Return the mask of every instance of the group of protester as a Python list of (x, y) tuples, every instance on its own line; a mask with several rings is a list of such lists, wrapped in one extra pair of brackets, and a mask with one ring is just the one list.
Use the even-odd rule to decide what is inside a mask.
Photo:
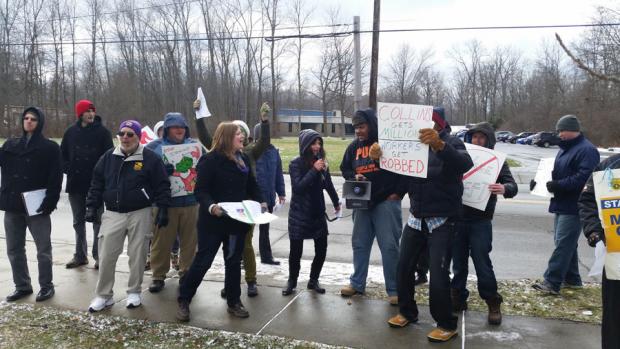
[[(73, 268), (88, 264), (85, 222), (92, 222), (94, 232), (92, 254), (98, 274), (95, 296), (88, 309), (94, 313), (112, 305), (115, 267), (127, 238), (129, 272), (127, 308), (141, 306), (141, 288), (148, 252), (153, 273), (149, 292), (158, 293), (164, 288), (175, 242), (178, 246), (179, 288), (177, 318), (181, 321), (190, 321), (190, 304), (221, 245), (225, 264), (225, 285), (221, 293), (232, 316), (249, 317), (240, 299), (241, 259), (250, 297), (257, 295), (256, 258), (252, 242), (254, 226), (231, 219), (218, 203), (251, 200), (261, 203), (264, 211), (272, 212), (277, 203), (286, 202), (281, 160), (270, 140), (269, 108), (264, 104), (252, 135), (244, 121), (221, 122), (212, 137), (203, 119), (195, 119), (200, 141), (190, 138), (189, 125), (181, 113), (168, 113), (158, 125), (159, 138), (145, 146), (140, 144), (141, 124), (135, 120), (122, 121), (116, 134), (120, 144), (115, 147), (92, 102), (83, 99), (75, 105), (77, 121), (65, 132), (60, 147), (42, 135), (46, 115), (38, 108), (27, 108), (22, 115), (23, 135), (6, 141), (0, 150), (1, 185), (0, 210), (5, 211), (5, 231), (15, 290), (5, 299), (12, 302), (33, 293), (25, 253), (25, 233), (28, 226), (37, 247), (40, 290), (35, 300), (43, 301), (53, 296), (50, 215), (59, 201), (63, 171), (67, 176), (66, 189), (72, 209), (76, 241), (75, 254), (65, 267)], [(463, 141), (452, 135), (442, 107), (433, 108), (434, 127), (420, 130), (419, 140), (430, 147), (427, 178), (401, 176), (380, 168), (377, 119), (374, 109), (359, 110), (351, 117), (356, 137), (346, 149), (340, 168), (344, 179), (372, 182), (369, 208), (353, 210), (353, 273), (340, 295), (348, 297), (365, 292), (371, 250), (375, 237), (380, 248), (388, 302), (399, 307), (399, 313), (387, 321), (390, 326), (400, 328), (419, 320), (414, 285), (426, 282), (425, 263), (430, 271), (430, 311), (438, 326), (427, 335), (431, 342), (445, 342), (457, 336), (458, 312), (466, 310), (469, 293), (466, 287), (469, 256), (474, 262), (480, 296), (488, 303), (488, 324), (501, 325), (501, 301), (489, 253), (492, 248), (492, 221), (498, 195), (513, 198), (519, 191), (507, 165), (503, 165), (496, 182), (488, 186), (491, 196), (484, 211), (462, 205), (463, 175), (474, 166)], [(556, 122), (561, 142), (551, 180), (543, 185), (553, 194), (549, 210), (555, 214), (555, 248), (543, 281), (532, 286), (549, 294), (559, 294), (560, 287), (581, 287), (576, 249), (581, 225), (591, 245), (605, 238), (598, 216), (591, 180), (591, 171), (620, 167), (620, 155), (600, 163), (597, 149), (582, 135), (578, 118), (569, 114)], [(325, 294), (318, 280), (327, 252), (328, 230), (324, 189), (328, 193), (335, 210), (340, 211), (340, 200), (333, 184), (321, 135), (313, 130), (302, 130), (299, 135), (299, 156), (291, 161), (289, 169), (292, 192), (288, 221), (289, 246), (289, 277), (281, 293), (285, 296), (293, 294), (297, 287), (304, 240), (313, 239), (315, 252), (307, 288)], [(202, 143), (194, 192), (187, 195), (171, 197), (170, 177), (176, 168), (164, 162), (163, 146)], [(603, 278), (603, 344), (618, 342), (610, 335), (618, 329), (617, 299), (618, 281)], [(493, 126), (481, 122), (467, 131), (464, 142), (492, 149), (496, 146)], [(268, 225), (259, 226), (259, 244), (261, 263), (278, 265), (271, 252)], [(45, 195), (35, 215), (28, 214), (21, 193), (45, 188)], [(400, 203), (406, 193), (411, 206), (404, 225)], [(450, 280), (450, 264), (454, 275)]]

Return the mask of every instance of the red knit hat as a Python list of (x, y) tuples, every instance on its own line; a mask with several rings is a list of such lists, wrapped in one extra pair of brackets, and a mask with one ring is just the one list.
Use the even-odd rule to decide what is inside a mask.
[(79, 118), (81, 117), (83, 113), (91, 109), (94, 111), (96, 110), (94, 105), (91, 101), (87, 100), (81, 100), (76, 103), (75, 108), (76, 117)]

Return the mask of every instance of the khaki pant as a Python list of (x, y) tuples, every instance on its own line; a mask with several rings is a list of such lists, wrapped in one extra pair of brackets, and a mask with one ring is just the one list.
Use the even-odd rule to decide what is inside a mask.
[[(190, 267), (196, 252), (197, 240), (197, 234), (196, 227), (198, 212), (198, 205), (183, 207), (170, 207), (168, 210), (169, 224), (165, 227), (159, 228), (155, 227), (151, 248), (151, 258), (152, 280), (164, 280), (170, 267), (170, 255), (172, 247), (178, 234), (180, 243), (179, 256), (179, 275), (183, 276)], [(159, 210), (155, 208), (155, 213)]]
[(102, 216), (102, 221), (99, 236), (99, 270), (96, 291), (97, 295), (105, 298), (113, 296), (113, 290), (116, 265), (119, 256), (123, 251), (126, 236), (128, 241), (127, 250), (129, 269), (129, 276), (127, 293), (140, 293), (142, 284), (148, 244), (151, 237), (152, 217), (150, 207), (126, 213), (121, 213), (110, 211), (105, 211)]
[(256, 283), (256, 258), (255, 253), (252, 242), (254, 227), (256, 226), (251, 225), (247, 234), (245, 238), (244, 245), (243, 255), (242, 256), (244, 265), (245, 275), (245, 279), (247, 283)]

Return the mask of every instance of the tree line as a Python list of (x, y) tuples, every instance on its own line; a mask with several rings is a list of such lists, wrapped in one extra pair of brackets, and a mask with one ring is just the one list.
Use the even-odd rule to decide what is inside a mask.
[[(179, 111), (189, 115), (197, 86), (202, 86), (214, 117), (210, 118), (211, 128), (221, 120), (240, 119), (251, 125), (258, 121), (258, 110), (263, 101), (268, 101), (277, 115), (278, 108), (341, 110), (345, 116), (353, 112), (354, 53), (351, 18), (344, 18), (338, 8), (316, 9), (307, 1), (293, 0), (5, 0), (0, 3), (0, 99), (5, 127), (2, 137), (18, 134), (21, 128), (9, 111), (12, 106), (40, 105), (48, 111), (47, 135), (57, 138), (74, 119), (72, 110), (75, 101), (83, 98), (92, 99), (110, 127), (129, 117), (153, 124), (168, 111)], [(417, 47), (403, 43), (392, 57), (381, 57), (378, 100), (386, 102), (444, 105), (453, 124), (489, 121), (503, 129), (536, 131), (553, 129), (556, 119), (565, 114), (579, 115), (587, 134), (598, 144), (617, 145), (620, 127), (615, 120), (620, 101), (618, 84), (592, 76), (577, 67), (556, 42), (551, 39), (540, 45), (535, 59), (525, 59), (523, 53), (509, 46), (487, 47), (480, 41), (472, 40), (450, 48), (447, 57), (439, 56), (432, 47)], [(587, 30), (579, 40), (568, 45), (584, 64), (605, 75), (617, 76), (620, 69), (620, 32), (617, 26), (601, 25)], [(594, 23), (619, 23), (620, 13), (615, 9), (599, 8)], [(362, 51), (362, 78), (365, 87), (370, 67), (367, 48)], [(440, 59), (449, 61), (451, 69), (442, 71), (436, 66)]]

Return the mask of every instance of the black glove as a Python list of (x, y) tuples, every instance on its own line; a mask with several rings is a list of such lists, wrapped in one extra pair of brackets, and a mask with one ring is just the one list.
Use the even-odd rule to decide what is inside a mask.
[(44, 215), (50, 215), (53, 211), (56, 208), (52, 207), (50, 208), (45, 202), (42, 202), (40, 206), (36, 211), (38, 213), (40, 213)]
[(85, 217), (85, 221), (93, 223), (100, 223), (99, 220), (98, 214), (97, 213), (97, 209), (93, 207), (86, 207)]
[(535, 188), (537, 183), (536, 181), (532, 179), (529, 184), (530, 191), (531, 191)]
[(171, 176), (173, 173), (175, 168), (174, 167), (172, 164), (165, 164), (165, 169), (168, 176)]
[(596, 231), (589, 234), (587, 238), (589, 246), (593, 247), (597, 246), (596, 245), (599, 241), (603, 241), (604, 244), (605, 242), (605, 237), (604, 233)]
[(560, 186), (557, 181), (550, 181), (546, 183), (547, 190), (551, 193), (553, 193), (559, 190), (560, 188)]
[(160, 207), (156, 218), (156, 226), (159, 228), (166, 227), (168, 224), (169, 219), (168, 216), (168, 208), (166, 207)]

